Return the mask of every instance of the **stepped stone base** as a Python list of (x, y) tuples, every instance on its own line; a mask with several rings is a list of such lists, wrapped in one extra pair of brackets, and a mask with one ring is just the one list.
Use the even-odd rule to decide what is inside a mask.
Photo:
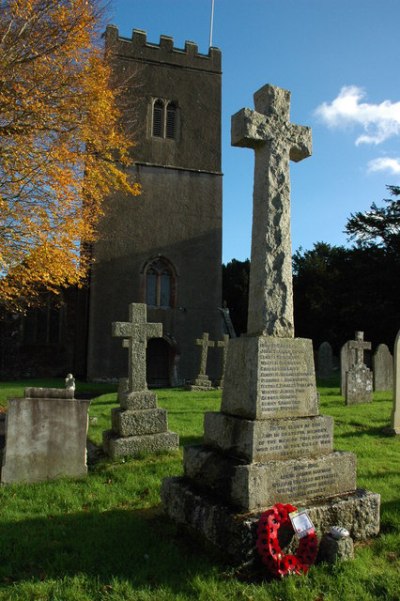
[[(199, 491), (185, 478), (168, 478), (163, 481), (161, 492), (162, 503), (167, 514), (177, 525), (185, 528), (193, 535), (197, 535), (203, 543), (210, 544), (223, 555), (224, 559), (235, 565), (259, 561), (256, 549), (256, 536), (257, 526), (260, 515), (267, 507), (253, 512), (237, 513), (227, 506), (221, 505), (220, 501)], [(298, 505), (298, 509), (306, 509), (317, 530), (319, 538), (330, 530), (333, 525), (340, 525), (349, 530), (351, 537), (355, 540), (364, 540), (378, 534), (380, 525), (380, 495), (360, 489), (350, 494), (338, 496), (308, 505)]]
[(346, 452), (335, 452), (315, 458), (308, 457), (283, 461), (275, 460), (259, 463), (243, 464), (237, 458), (233, 458), (201, 445), (184, 447), (184, 472), (186, 476), (222, 499), (229, 505), (244, 511), (272, 505), (277, 502), (287, 503), (306, 502), (319, 498), (328, 498), (335, 495), (347, 493), (356, 490), (356, 458), (354, 454)]
[(206, 376), (198, 376), (194, 381), (186, 385), (184, 389), (194, 391), (199, 390), (209, 390), (213, 389), (211, 380)]
[(139, 455), (143, 452), (153, 453), (158, 451), (169, 450), (174, 450), (178, 448), (179, 444), (179, 438), (176, 433), (168, 431), (155, 434), (149, 434), (141, 436), (134, 436), (122, 437), (111, 430), (103, 431), (103, 451), (113, 459), (129, 456), (134, 457)]
[(149, 409), (155, 409), (157, 405), (157, 397), (155, 393), (148, 391), (140, 391), (130, 392), (121, 390), (123, 391), (119, 391), (118, 398), (120, 405), (121, 409), (124, 409), (133, 411)]
[(333, 418), (329, 416), (319, 416), (302, 418), (259, 420), (249, 420), (216, 412), (205, 413), (204, 430), (204, 444), (218, 449), (230, 455), (242, 458), (248, 462), (261, 462), (276, 459), (285, 459), (296, 458), (304, 454), (308, 456), (316, 456), (331, 453), (333, 449)]
[(160, 408), (139, 410), (135, 411), (118, 408), (114, 408), (111, 412), (112, 424), (112, 429), (122, 437), (135, 436), (139, 436), (159, 433), (167, 431), (167, 414), (166, 410)]

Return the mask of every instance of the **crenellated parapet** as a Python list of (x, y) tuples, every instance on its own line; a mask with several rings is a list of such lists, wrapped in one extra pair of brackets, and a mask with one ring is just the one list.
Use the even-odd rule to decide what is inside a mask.
[(145, 62), (155, 62), (219, 73), (221, 72), (221, 51), (217, 48), (211, 47), (207, 55), (199, 53), (197, 44), (186, 40), (184, 49), (175, 48), (173, 38), (169, 36), (161, 35), (159, 44), (147, 43), (147, 32), (136, 29), (133, 30), (131, 39), (120, 37), (118, 28), (113, 25), (108, 25), (105, 34), (105, 40), (106, 50), (110, 50), (119, 57), (132, 58), (136, 60), (141, 60)]

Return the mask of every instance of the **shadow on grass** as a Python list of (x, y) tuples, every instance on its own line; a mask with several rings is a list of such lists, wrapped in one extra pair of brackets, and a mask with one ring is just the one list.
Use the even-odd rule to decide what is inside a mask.
[(180, 436), (179, 439), (179, 445), (183, 447), (190, 445), (199, 445), (203, 444), (203, 437), (202, 435), (200, 436)]
[(164, 586), (176, 593), (183, 593), (190, 584), (184, 584), (194, 576), (208, 573), (212, 569), (205, 555), (200, 555), (197, 545), (190, 545), (187, 538), (177, 537), (174, 526), (166, 521), (158, 507), (145, 510), (113, 510), (100, 513), (92, 512), (25, 520), (0, 525), (0, 551), (2, 559), (0, 566), (0, 584), (16, 583), (27, 580), (61, 579), (65, 576), (85, 574), (107, 584), (113, 577), (128, 580), (135, 588)]
[(340, 438), (351, 438), (359, 436), (364, 436), (366, 435), (374, 437), (385, 438), (387, 437), (383, 430), (384, 430), (384, 426), (382, 425), (375, 427), (368, 426), (357, 422), (348, 422), (344, 424), (355, 429), (350, 432), (344, 433), (340, 433)]

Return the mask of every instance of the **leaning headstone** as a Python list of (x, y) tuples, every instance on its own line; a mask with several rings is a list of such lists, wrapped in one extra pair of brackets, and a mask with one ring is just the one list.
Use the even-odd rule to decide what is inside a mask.
[(184, 388), (188, 390), (210, 390), (212, 386), (212, 383), (206, 372), (207, 370), (208, 349), (214, 347), (215, 345), (214, 341), (209, 341), (209, 333), (204, 332), (201, 339), (196, 339), (196, 345), (201, 347), (200, 359), (199, 372), (195, 380), (194, 380)]
[(162, 336), (162, 324), (147, 323), (147, 305), (132, 303), (129, 307), (129, 322), (113, 322), (112, 327), (112, 335), (123, 338), (123, 347), (128, 348), (129, 358), (128, 378), (121, 379), (118, 392), (119, 407), (112, 410), (112, 429), (103, 432), (103, 447), (106, 454), (113, 458), (128, 456), (134, 457), (143, 452), (155, 452), (161, 450), (169, 450), (177, 448), (179, 443), (178, 435), (168, 430), (166, 409), (157, 408), (157, 399), (156, 394), (148, 390), (146, 378), (146, 348), (148, 339)]
[(379, 533), (379, 495), (356, 490), (356, 459), (352, 453), (333, 451), (333, 419), (319, 415), (312, 344), (310, 340), (294, 338), (290, 230), (289, 159), (298, 161), (311, 154), (311, 130), (289, 122), (289, 92), (267, 85), (255, 94), (256, 113), (246, 108), (232, 118), (233, 145), (254, 147), (255, 152), (255, 173), (248, 334), (229, 341), (221, 412), (205, 414), (204, 445), (186, 447), (184, 454), (184, 477), (164, 480), (161, 493), (164, 507), (171, 518), (210, 541), (235, 563), (254, 560), (256, 552), (256, 526), (261, 511), (278, 502), (298, 504), (307, 509), (314, 524), (322, 534), (339, 522), (357, 538)]
[(223, 388), (224, 384), (224, 380), (226, 364), (226, 360), (227, 356), (229, 341), (229, 335), (225, 334), (222, 340), (216, 342), (217, 349), (218, 348), (222, 348), (221, 372), (221, 376), (219, 380), (216, 384), (219, 388)]
[(372, 364), (373, 366), (373, 379), (374, 391), (387, 391), (393, 389), (393, 358), (387, 345), (385, 344), (379, 344), (373, 356)]
[(72, 389), (43, 388), (25, 388), (25, 397), (9, 399), (6, 423), (5, 448), (3, 455), (3, 466), (1, 472), (1, 483), (25, 482), (30, 483), (64, 477), (83, 477), (87, 475), (86, 444), (89, 400), (76, 400)]
[(364, 341), (364, 333), (356, 330), (355, 335), (355, 340), (348, 343), (351, 351), (354, 351), (354, 364), (351, 366), (346, 375), (345, 401), (346, 405), (371, 402), (372, 400), (372, 373), (367, 367), (364, 362), (364, 350), (371, 350), (371, 343)]
[(396, 338), (394, 348), (394, 366), (393, 389), (393, 406), (391, 418), (391, 426), (385, 431), (388, 433), (394, 435), (400, 435), (400, 331), (399, 331)]
[(318, 376), (321, 378), (328, 378), (332, 375), (333, 371), (333, 352), (332, 347), (329, 342), (325, 341), (319, 346), (317, 356), (317, 366)]

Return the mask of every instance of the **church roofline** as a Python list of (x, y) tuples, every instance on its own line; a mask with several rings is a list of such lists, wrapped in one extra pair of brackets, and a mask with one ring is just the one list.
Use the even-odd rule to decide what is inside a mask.
[(218, 48), (210, 47), (208, 54), (202, 54), (198, 52), (198, 47), (196, 43), (186, 40), (184, 49), (175, 48), (173, 38), (169, 36), (161, 35), (159, 44), (148, 43), (146, 31), (137, 29), (133, 29), (132, 35), (131, 39), (120, 36), (118, 28), (113, 25), (108, 25), (105, 32), (105, 44), (107, 50), (112, 50), (116, 55), (139, 60), (146, 62), (156, 62), (217, 73), (221, 73), (221, 52)]

